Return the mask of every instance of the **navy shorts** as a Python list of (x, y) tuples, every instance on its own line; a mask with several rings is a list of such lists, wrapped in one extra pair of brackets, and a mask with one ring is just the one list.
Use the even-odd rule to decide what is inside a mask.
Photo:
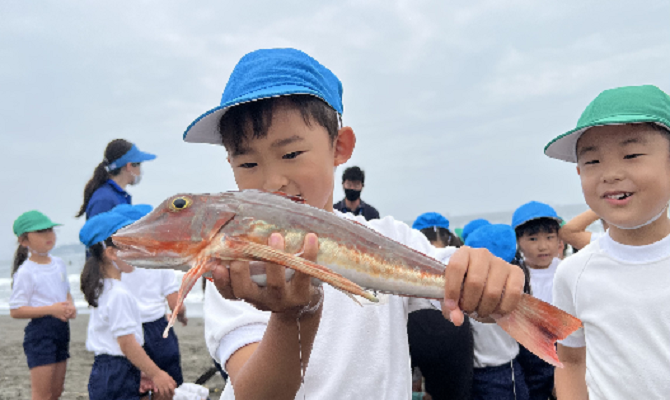
[(474, 368), (473, 393), (472, 400), (529, 400), (529, 395), (528, 390), (525, 382), (522, 368), (516, 359), (511, 363), (507, 363), (499, 366), (479, 368)]
[(174, 329), (170, 329), (167, 339), (162, 337), (164, 331), (168, 324), (167, 320), (164, 316), (154, 321), (143, 323), (144, 338), (145, 342), (143, 346), (147, 354), (159, 368), (169, 374), (179, 386), (183, 383), (183, 377), (180, 362), (180, 354), (178, 341)]
[(139, 391), (141, 372), (126, 357), (120, 356), (113, 356), (104, 354), (95, 356), (94, 363), (91, 372), (88, 385), (89, 400), (138, 400), (140, 397)]
[(555, 367), (542, 360), (524, 347), (520, 345), (520, 351), (517, 359), (523, 368), (525, 379), (530, 395), (530, 400), (546, 400), (552, 396), (554, 385), (554, 373)]
[(40, 366), (52, 364), (64, 361), (69, 358), (69, 349), (70, 335), (69, 322), (64, 322), (51, 316), (32, 319), (25, 328), (25, 332), (23, 345), (29, 369)]

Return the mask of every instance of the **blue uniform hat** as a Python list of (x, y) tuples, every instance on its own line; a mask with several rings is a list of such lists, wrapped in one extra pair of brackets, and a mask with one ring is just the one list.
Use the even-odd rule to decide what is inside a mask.
[(546, 204), (534, 201), (532, 201), (519, 207), (514, 213), (512, 219), (512, 227), (515, 229), (529, 221), (541, 218), (548, 218), (556, 220), (559, 224), (563, 221), (557, 214), (555, 210), (550, 206)]
[(488, 224), (477, 229), (468, 236), (465, 245), (475, 248), (486, 248), (494, 255), (502, 259), (507, 262), (511, 262), (514, 258), (516, 253), (516, 235), (514, 230), (511, 226), (503, 224)]
[(285, 49), (262, 49), (246, 54), (238, 63), (231, 74), (222, 96), (220, 106), (210, 110), (196, 119), (184, 132), (183, 140), (187, 142), (200, 143), (223, 144), (218, 130), (218, 124), (222, 115), (231, 107), (244, 103), (274, 97), (301, 94), (313, 95), (324, 101), (342, 116), (343, 110), (342, 96), (343, 90), (341, 82), (332, 72), (307, 54), (298, 50), (289, 48)]
[(479, 228), (487, 225), (491, 225), (489, 221), (485, 219), (476, 219), (472, 221), (471, 221), (467, 224), (464, 227), (462, 231), (462, 237), (464, 241), (467, 239), (470, 234)]
[(152, 154), (140, 151), (134, 144), (132, 146), (124, 155), (110, 163), (106, 167), (107, 171), (112, 171), (122, 167), (129, 163), (139, 163), (152, 160), (156, 158), (156, 156)]
[(433, 212), (429, 212), (420, 215), (414, 222), (412, 226), (413, 229), (421, 230), (427, 228), (438, 227), (446, 229), (449, 229), (449, 220), (440, 214)]
[(103, 241), (108, 238), (118, 230), (125, 226), (130, 225), (151, 211), (151, 206), (145, 205), (141, 205), (133, 206), (125, 204), (116, 207), (110, 211), (98, 214), (87, 221), (80, 231), (79, 236), (81, 242), (87, 247)]

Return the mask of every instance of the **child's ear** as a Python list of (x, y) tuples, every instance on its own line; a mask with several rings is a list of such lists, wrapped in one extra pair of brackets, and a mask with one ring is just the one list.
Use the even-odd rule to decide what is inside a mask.
[(106, 247), (104, 251), (105, 256), (108, 260), (115, 261), (117, 260), (116, 248), (112, 247)]
[(352, 128), (350, 127), (343, 127), (338, 131), (338, 135), (336, 139), (333, 144), (334, 150), (334, 166), (338, 166), (347, 162), (351, 158), (354, 148), (355, 148), (356, 138)]

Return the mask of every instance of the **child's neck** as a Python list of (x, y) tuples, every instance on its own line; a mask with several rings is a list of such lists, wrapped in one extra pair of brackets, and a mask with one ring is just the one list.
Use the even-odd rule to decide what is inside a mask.
[(637, 246), (649, 245), (661, 240), (670, 234), (670, 220), (667, 216), (663, 216), (650, 224), (636, 229), (622, 229), (610, 224), (608, 231), (611, 238), (615, 241), (624, 245)]
[(114, 266), (110, 261), (105, 267), (105, 277), (111, 279), (120, 280), (121, 276), (121, 271)]
[(125, 190), (128, 184), (128, 182), (123, 178), (122, 174), (120, 174), (111, 178), (116, 184), (124, 190)]
[(51, 258), (48, 254), (44, 255), (42, 255), (36, 254), (31, 252), (31, 254), (29, 258), (29, 260), (37, 264), (41, 264), (46, 265), (51, 263)]

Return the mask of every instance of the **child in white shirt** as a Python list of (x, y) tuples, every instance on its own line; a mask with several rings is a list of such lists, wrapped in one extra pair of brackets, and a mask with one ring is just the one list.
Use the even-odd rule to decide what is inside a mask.
[(65, 265), (60, 259), (49, 254), (55, 245), (56, 237), (52, 227), (59, 225), (54, 223), (46, 216), (38, 211), (33, 210), (23, 214), (15, 220), (13, 229), (19, 240), (19, 245), (14, 259), (12, 275), (13, 279), (12, 292), (9, 303), (11, 318), (30, 318), (31, 320), (26, 327), (23, 345), (31, 375), (32, 399), (58, 399), (62, 393), (66, 371), (66, 361), (69, 357), (69, 343), (70, 339), (69, 320), (77, 317), (71, 294)]
[(143, 348), (144, 338), (138, 305), (135, 298), (121, 280), (121, 272), (130, 273), (134, 267), (117, 258), (116, 249), (109, 237), (119, 229), (134, 222), (134, 219), (113, 210), (95, 216), (88, 220), (80, 232), (80, 239), (86, 246), (91, 256), (87, 260), (81, 275), (81, 289), (89, 305), (93, 307), (89, 321), (86, 348), (95, 354), (95, 360), (92, 368), (88, 386), (90, 399), (139, 399), (141, 372), (145, 373), (152, 382), (153, 388), (159, 395), (172, 397), (177, 383), (151, 360)]
[[(552, 291), (554, 275), (561, 260), (556, 256), (563, 251), (563, 244), (559, 237), (559, 232), (561, 219), (551, 206), (537, 201), (532, 201), (519, 207), (513, 214), (512, 225), (515, 231), (519, 249), (523, 257), (523, 263), (528, 269), (530, 277), (530, 289), (533, 296), (552, 305)], [(525, 379), (529, 390), (529, 399), (534, 400), (545, 400), (551, 396), (554, 389), (554, 368), (521, 345), (518, 360), (524, 370)]]
[(667, 398), (670, 385), (670, 294), (670, 221), (666, 212), (670, 199), (670, 96), (653, 85), (616, 88), (602, 92), (584, 111), (575, 129), (554, 139), (544, 150), (548, 156), (570, 162), (576, 162), (586, 203), (610, 227), (605, 235), (575, 255), (562, 262), (556, 273), (553, 296), (554, 304), (581, 319), (583, 327), (558, 344), (558, 354), (565, 367), (556, 371), (556, 385), (558, 398), (601, 400)]

